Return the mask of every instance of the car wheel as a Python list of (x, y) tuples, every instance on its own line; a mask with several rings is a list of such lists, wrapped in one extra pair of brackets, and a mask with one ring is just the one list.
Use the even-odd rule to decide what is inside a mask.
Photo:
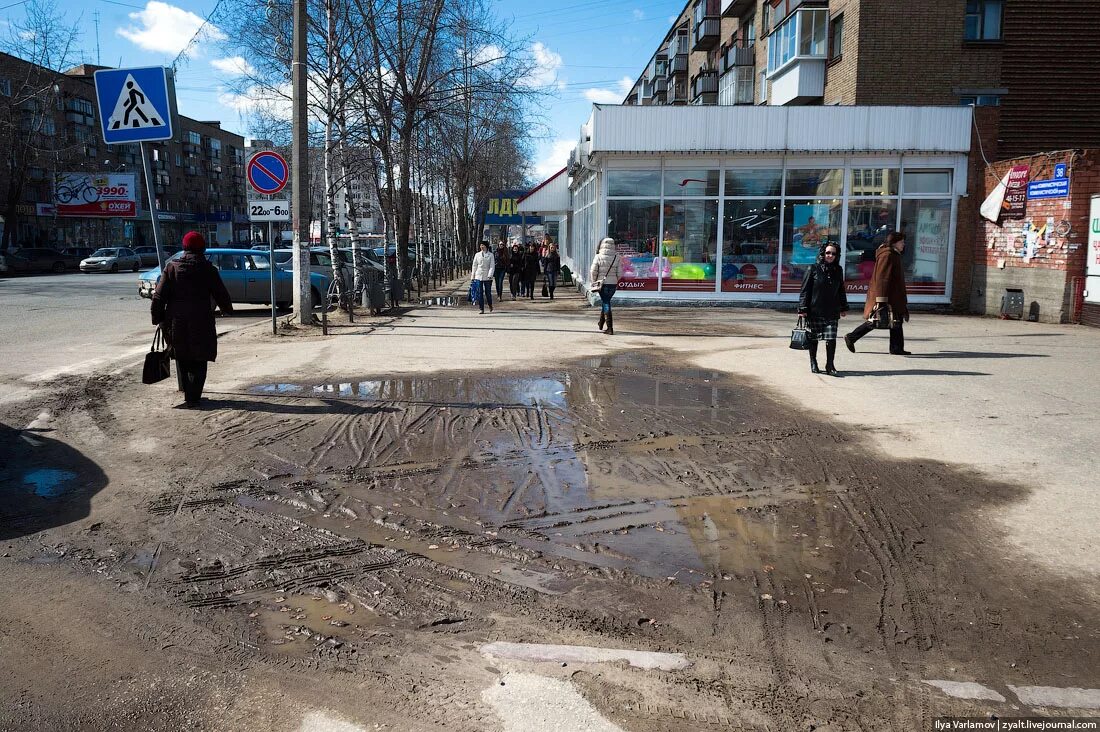
[(111, 265), (110, 272), (112, 273), (117, 273), (119, 270), (118, 265), (119, 264), (115, 263)]
[(315, 288), (311, 288), (311, 305), (310, 310), (316, 309), (321, 306), (323, 302), (321, 294), (318, 289), (314, 287)]
[(51, 270), (55, 273), (64, 273), (65, 269), (64, 263), (60, 262), (55, 262)]

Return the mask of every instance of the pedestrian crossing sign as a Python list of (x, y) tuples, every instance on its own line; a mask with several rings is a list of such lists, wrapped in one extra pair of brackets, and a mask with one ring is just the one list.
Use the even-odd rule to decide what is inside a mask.
[(171, 104), (166, 71), (163, 66), (134, 68), (99, 70), (94, 75), (101, 128), (105, 142), (109, 144), (118, 144), (147, 141), (172, 139)]

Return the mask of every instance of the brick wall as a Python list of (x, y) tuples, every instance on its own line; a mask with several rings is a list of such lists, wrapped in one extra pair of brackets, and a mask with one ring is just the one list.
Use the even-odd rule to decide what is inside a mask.
[(859, 42), (861, 10), (861, 0), (833, 0), (829, 3), (830, 27), (830, 43), (832, 23), (838, 15), (843, 14), (843, 40), (841, 57), (830, 60), (826, 72), (826, 81), (824, 99), (825, 104), (851, 105), (856, 104), (857, 72), (860, 47)]
[[(1049, 152), (1004, 160), (985, 167), (980, 178), (980, 188), (971, 196), (976, 209), (1014, 165), (1028, 165), (1030, 180), (1050, 179), (1056, 164), (1066, 163), (1071, 181), (1069, 197), (1028, 201), (1024, 218), (1016, 220), (1002, 220), (998, 225), (974, 215), (973, 256), (971, 295), (972, 309), (993, 314), (999, 307), (1000, 291), (1007, 287), (1019, 287), (1025, 290), (1025, 301), (1036, 303), (1041, 321), (1068, 322), (1072, 308), (1072, 278), (1084, 274), (1087, 251), (1087, 227), (1091, 194), (1100, 193), (1100, 149)], [(1027, 257), (1027, 241), (1029, 233), (1038, 240), (1033, 256)], [(960, 209), (960, 235), (956, 240), (963, 243), (963, 215)]]

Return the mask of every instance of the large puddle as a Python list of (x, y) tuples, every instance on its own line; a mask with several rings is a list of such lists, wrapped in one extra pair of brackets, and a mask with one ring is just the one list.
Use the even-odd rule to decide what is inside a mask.
[[(447, 525), (479, 526), (519, 544), (589, 564), (693, 582), (725, 576), (776, 572), (809, 580), (846, 571), (833, 549), (853, 540), (835, 496), (844, 489), (829, 482), (819, 468), (800, 470), (798, 448), (816, 437), (787, 423), (774, 425), (768, 417), (770, 405), (749, 390), (730, 388), (716, 372), (667, 369), (639, 357), (625, 355), (585, 361), (560, 372), (518, 377), (477, 376), (356, 380), (317, 384), (263, 384), (250, 391), (276, 402), (228, 427), (231, 436), (248, 431), (273, 464), (272, 472), (308, 482), (358, 515), (404, 500), (421, 517)], [(278, 414), (280, 402), (287, 408), (277, 432), (262, 424)]]

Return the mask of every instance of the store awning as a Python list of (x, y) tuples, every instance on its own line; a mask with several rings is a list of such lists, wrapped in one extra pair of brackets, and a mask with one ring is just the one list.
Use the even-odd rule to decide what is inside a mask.
[(534, 188), (518, 201), (518, 212), (522, 214), (542, 215), (563, 214), (569, 212), (571, 205), (571, 200), (566, 169), (564, 168)]

